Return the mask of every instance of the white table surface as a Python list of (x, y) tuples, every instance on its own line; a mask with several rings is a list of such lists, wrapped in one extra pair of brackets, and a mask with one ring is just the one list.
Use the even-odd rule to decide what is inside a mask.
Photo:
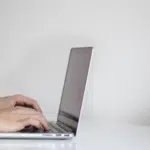
[(101, 121), (97, 121), (92, 119), (88, 119), (90, 120), (82, 121), (80, 124), (77, 137), (72, 140), (61, 141), (47, 140), (0, 140), (0, 150), (31, 150), (135, 150), (149, 150), (150, 148), (150, 126), (144, 126), (130, 124), (120, 123), (102, 123)]

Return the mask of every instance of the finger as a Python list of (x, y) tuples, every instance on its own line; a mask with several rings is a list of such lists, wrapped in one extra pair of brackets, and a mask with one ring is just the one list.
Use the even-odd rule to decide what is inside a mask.
[(25, 97), (24, 102), (26, 104), (31, 106), (36, 110), (40, 112), (42, 112), (42, 110), (38, 104), (37, 101), (28, 97)]
[(34, 118), (26, 118), (18, 121), (20, 124), (19, 128), (20, 126), (19, 130), (21, 130), (28, 126), (33, 126), (38, 129), (42, 128), (41, 127), (40, 121)]
[(18, 119), (23, 119), (28, 117), (37, 119), (38, 120), (39, 120), (44, 129), (47, 130), (49, 129), (48, 123), (45, 117), (40, 113), (35, 111), (35, 110), (28, 108), (20, 107), (16, 107), (17, 111), (18, 116), (19, 114)]
[(14, 99), (14, 100), (16, 104), (14, 105), (20, 105), (24, 106), (25, 105), (30, 106), (37, 111), (42, 112), (42, 111), (38, 104), (35, 100), (31, 99), (31, 98), (20, 95), (16, 95)]
[(12, 112), (13, 114), (22, 115), (29, 115), (27, 116), (34, 115), (38, 115), (42, 113), (36, 111), (33, 109), (19, 106), (15, 106), (17, 107), (14, 107), (14, 111)]
[(44, 130), (49, 130), (49, 126), (47, 121), (45, 117), (42, 115), (35, 115), (34, 117), (34, 115), (31, 117), (35, 118), (40, 121), (41, 125), (43, 126)]
[(39, 116), (41, 113), (34, 110), (35, 109), (26, 108), (18, 106), (13, 108), (15, 110), (12, 111), (10, 116), (11, 118), (12, 119), (17, 121), (18, 120), (26, 118), (34, 115), (35, 116)]

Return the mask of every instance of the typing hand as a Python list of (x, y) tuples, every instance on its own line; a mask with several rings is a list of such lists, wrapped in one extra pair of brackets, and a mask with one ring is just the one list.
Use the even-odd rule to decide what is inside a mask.
[(32, 108), (39, 112), (43, 112), (42, 111), (37, 102), (34, 100), (28, 97), (21, 95), (16, 95), (12, 96), (2, 97), (0, 99), (0, 109), (4, 109), (13, 107), (18, 106), (27, 107)]
[(45, 118), (42, 114), (43, 113), (38, 112), (33, 109), (22, 107), (13, 107), (11, 108), (0, 110), (0, 132), (14, 132), (22, 130), (26, 127), (31, 126), (32, 126), (38, 129), (42, 129), (47, 130), (49, 129), (48, 124)]

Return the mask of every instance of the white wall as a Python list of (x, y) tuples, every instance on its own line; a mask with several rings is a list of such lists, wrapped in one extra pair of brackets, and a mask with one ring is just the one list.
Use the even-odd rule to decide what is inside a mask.
[(36, 98), (44, 109), (46, 113), (56, 113), (58, 108), (65, 72), (69, 51), (72, 46), (78, 46), (95, 45), (92, 64), (88, 87), (86, 93), (84, 109), (85, 114), (91, 114), (98, 115), (100, 119), (104, 119), (108, 120), (120, 118), (126, 119), (139, 118), (145, 118), (148, 120), (150, 113), (150, 72), (149, 61), (150, 53), (149, 49), (150, 31), (150, 2), (147, 0), (128, 0), (124, 1), (116, 0), (107, 0), (103, 1), (97, 0), (78, 0), (74, 1), (68, 0), (59, 1), (45, 0), (13, 0), (0, 0), (0, 66), (1, 70), (0, 77), (0, 91), (1, 95), (17, 93), (21, 93)]
[(97, 30), (97, 35), (96, 40), (97, 46), (95, 67), (94, 78), (94, 92), (93, 96), (94, 102), (94, 109), (95, 113), (99, 112), (99, 115), (104, 119), (110, 119), (135, 120), (139, 122), (148, 123), (150, 119), (150, 53), (150, 43), (149, 45), (150, 37), (150, 2), (145, 0), (141, 1), (141, 0), (136, 1), (132, 0), (128, 1), (114, 1), (106, 1), (105, 4), (101, 2), (97, 11), (97, 17), (95, 15), (95, 22), (97, 18), (97, 23), (94, 29)]
[[(74, 46), (88, 46), (92, 44), (92, 38), (80, 33), (79, 25), (75, 22), (71, 21), (72, 16), (70, 11), (75, 12), (68, 7), (68, 2), (54, 1), (45, 1), (31, 0), (19, 1), (21, 0), (13, 1), (0, 1), (0, 70), (0, 95), (6, 95), (20, 93), (37, 99), (43, 110), (45, 114), (56, 114), (58, 110), (66, 69), (68, 62), (69, 53), (70, 49)], [(91, 109), (91, 92), (87, 92), (91, 89), (87, 88), (85, 99), (86, 99), (84, 107), (84, 114), (90, 113)], [(91, 83), (89, 79), (88, 86), (89, 88)], [(91, 76), (90, 74), (89, 78), (90, 80)]]

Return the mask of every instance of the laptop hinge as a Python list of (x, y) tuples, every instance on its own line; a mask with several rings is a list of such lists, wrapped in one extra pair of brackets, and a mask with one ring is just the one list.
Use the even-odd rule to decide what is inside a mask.
[(66, 125), (60, 121), (57, 121), (57, 125), (67, 132), (73, 132), (73, 130)]

